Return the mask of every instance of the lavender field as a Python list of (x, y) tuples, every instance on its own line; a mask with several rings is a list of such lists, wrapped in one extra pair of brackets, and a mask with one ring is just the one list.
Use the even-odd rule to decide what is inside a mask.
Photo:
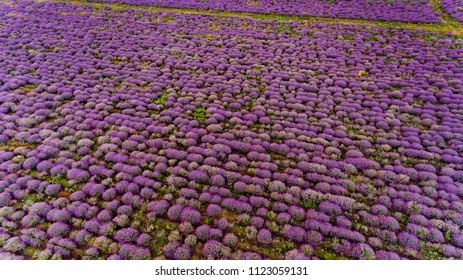
[(463, 39), (457, 35), (415, 28), (306, 21), (263, 19), (204, 14), (182, 13), (62, 2), (0, 1), (0, 259), (278, 259), (283, 260), (358, 259), (463, 259)]
[(460, 22), (463, 23), (463, 0), (442, 0), (442, 10), (449, 15)]
[(86, 0), (89, 2), (118, 3), (151, 6), (179, 8), (188, 8), (210, 10), (221, 10), (235, 12), (272, 13), (283, 15), (288, 15), (311, 16), (341, 18), (399, 21), (410, 22), (437, 23), (442, 22), (439, 18), (439, 13), (433, 11), (431, 6), (427, 0), (358, 0), (354, 1), (340, 0), (282, 0), (278, 1), (268, 0)]

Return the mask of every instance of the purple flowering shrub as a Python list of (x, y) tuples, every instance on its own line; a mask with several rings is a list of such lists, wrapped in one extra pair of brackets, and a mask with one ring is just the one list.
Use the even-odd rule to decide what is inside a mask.
[[(106, 7), (48, 2), (20, 1), (0, 3), (2, 51), (0, 55), (0, 74), (0, 249), (2, 258), (69, 259), (80, 257), (87, 259), (326, 259), (333, 258), (366, 259), (435, 258), (460, 259), (463, 246), (463, 113), (461, 94), (463, 90), (463, 42), (451, 35), (402, 28), (267, 20), (123, 9), (116, 12)], [(410, 13), (425, 2), (419, 1), (403, 13)]]

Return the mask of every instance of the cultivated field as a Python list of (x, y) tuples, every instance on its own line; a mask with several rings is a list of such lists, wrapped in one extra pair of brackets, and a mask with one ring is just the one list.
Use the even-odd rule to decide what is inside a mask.
[(105, 2), (21, 1), (0, 1), (0, 259), (449, 259), (463, 259), (463, 45), (462, 2), (457, 0), (353, 1), (179, 1), (122, 0)]

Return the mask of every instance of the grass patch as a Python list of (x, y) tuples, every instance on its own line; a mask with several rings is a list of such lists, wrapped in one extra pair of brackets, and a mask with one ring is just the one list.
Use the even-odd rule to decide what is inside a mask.
[(346, 34), (342, 35), (343, 40), (347, 41), (351, 41), (354, 40), (354, 35), (352, 34)]
[(195, 109), (192, 114), (193, 114), (193, 118), (199, 122), (199, 123), (204, 124), (204, 123), (206, 116), (206, 111), (205, 107), (201, 106), (196, 108)]
[(14, 139), (10, 139), (8, 142), (0, 144), (0, 150), (10, 151), (14, 151), (16, 148), (21, 147), (25, 147), (31, 149), (36, 149), (36, 145), (25, 142), (21, 142)]
[(327, 249), (322, 247), (317, 247), (319, 248), (315, 248), (314, 253), (314, 255), (318, 257), (322, 260), (333, 260), (337, 259), (337, 255), (333, 252), (332, 252)]
[(141, 221), (143, 220), (145, 216), (145, 212), (142, 210), (137, 211), (133, 216), (133, 219)]
[(318, 205), (320, 203), (317, 201), (315, 201), (303, 199), (300, 204), (301, 204), (301, 206), (307, 209), (318, 209)]
[(19, 87), (21, 88), (18, 88), (26, 92), (29, 92), (38, 87), (38, 84), (36, 83), (32, 83), (34, 84), (27, 84), (23, 86)]
[(162, 247), (168, 243), (168, 241), (167, 236), (163, 235), (152, 235), (152, 241), (151, 252), (153, 256), (160, 256), (163, 252)]
[(436, 249), (437, 248), (431, 248), (427, 247), (429, 248), (422, 248), (420, 251), (421, 255), (422, 253), (422, 258), (428, 260), (442, 260), (447, 259), (441, 255)]
[(69, 185), (67, 179), (60, 175), (56, 175), (54, 176), (50, 176), (48, 180), (50, 183), (55, 184), (59, 184), (63, 186)]
[[(151, 228), (150, 232), (149, 232), (152, 238), (152, 244), (150, 248), (151, 252), (154, 257), (160, 256), (163, 252), (162, 247), (168, 243), (168, 238), (169, 232), (177, 228), (177, 224), (162, 218), (158, 218), (155, 222), (151, 223), (145, 220), (143, 222), (147, 227)], [(141, 220), (144, 217), (139, 217), (141, 222)]]
[(159, 105), (164, 105), (167, 100), (168, 94), (169, 93), (165, 90), (163, 90), (161, 95), (158, 97), (152, 100), (152, 103)]
[(29, 247), (28, 247), (24, 249), (24, 254), (30, 258), (34, 255), (35, 251), (35, 248)]

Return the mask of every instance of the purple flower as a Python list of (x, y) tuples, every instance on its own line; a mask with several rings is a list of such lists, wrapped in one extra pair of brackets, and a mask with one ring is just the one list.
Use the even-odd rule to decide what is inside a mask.
[(99, 232), (98, 234), (102, 236), (106, 236), (111, 237), (113, 236), (115, 231), (117, 227), (115, 223), (110, 221), (103, 223), (100, 227)]
[(174, 149), (168, 149), (166, 150), (165, 151), (166, 157), (171, 159), (182, 160), (186, 158), (188, 154), (187, 152)]
[(127, 150), (132, 151), (136, 149), (139, 143), (137, 141), (131, 140), (127, 140), (122, 143), (122, 148)]
[(339, 226), (349, 229), (352, 227), (352, 222), (347, 218), (343, 216), (336, 216), (336, 224)]
[(151, 254), (149, 249), (129, 244), (123, 244), (120, 248), (118, 253), (121, 257), (122, 259), (131, 260), (147, 260), (151, 258)]
[(362, 260), (371, 260), (376, 258), (375, 253), (373, 249), (367, 244), (363, 243), (358, 243), (352, 248), (352, 252), (351, 253), (352, 257)]
[(48, 236), (52, 237), (56, 237), (60, 236), (62, 237), (66, 236), (69, 232), (70, 230), (70, 226), (62, 222), (56, 222), (52, 224), (51, 224), (48, 229), (47, 232)]
[(177, 188), (183, 188), (187, 186), (188, 184), (188, 180), (182, 177), (177, 176), (173, 175), (169, 175), (166, 180), (168, 184)]
[(377, 169), (381, 166), (376, 162), (365, 158), (346, 158), (346, 163), (352, 164), (353, 165), (358, 169), (362, 170), (373, 169)]
[(73, 180), (77, 182), (84, 182), (89, 180), (90, 176), (89, 172), (76, 168), (72, 168), (74, 169), (70, 169), (67, 173), (67, 177), (69, 180)]
[(299, 227), (295, 226), (290, 226), (285, 232), (285, 237), (293, 241), (299, 243), (303, 243), (301, 242), (305, 241), (307, 234), (305, 230)]
[(381, 215), (378, 220), (379, 224), (380, 227), (386, 229), (394, 231), (396, 231), (400, 228), (400, 224), (399, 223), (394, 217)]
[(214, 186), (223, 187), (225, 184), (225, 180), (223, 176), (219, 174), (218, 174), (211, 176), (210, 180), (210, 184)]
[(19, 237), (15, 236), (7, 240), (3, 246), (3, 249), (6, 251), (14, 253), (19, 253), (26, 248), (26, 246), (23, 240)]
[(299, 222), (300, 221), (304, 218), (305, 214), (305, 212), (303, 208), (297, 206), (291, 205), (288, 210), (291, 216), (294, 220)]
[(58, 194), (61, 189), (61, 185), (57, 184), (51, 184), (47, 186), (45, 190), (45, 193), (50, 196), (54, 196), (58, 195)]
[(193, 189), (187, 188), (182, 188), (179, 193), (180, 198), (181, 197), (184, 197), (188, 199), (193, 198), (198, 198), (199, 196), (197, 191)]
[(381, 251), (377, 251), (375, 255), (377, 260), (400, 260), (399, 254), (398, 256), (397, 253), (388, 251), (380, 250)]
[(97, 220), (101, 222), (106, 222), (110, 221), (113, 217), (113, 213), (111, 211), (107, 210), (102, 210), (97, 216)]
[(221, 243), (217, 241), (213, 240), (209, 240), (204, 245), (203, 244), (202, 255), (208, 258), (209, 259), (228, 259), (231, 253), (229, 248), (225, 246)]
[(139, 231), (133, 228), (125, 228), (120, 230), (119, 230), (115, 233), (114, 237), (118, 242), (123, 243), (135, 243), (139, 235)]
[(290, 221), (291, 217), (288, 213), (282, 212), (284, 213), (279, 213), (276, 220), (278, 224), (286, 224)]
[(227, 247), (233, 248), (237, 245), (239, 240), (237, 236), (236, 235), (232, 233), (229, 233), (225, 235), (222, 241), (224, 245), (229, 246)]
[(215, 226), (220, 229), (222, 230), (226, 230), (230, 225), (230, 224), (226, 218), (221, 218), (219, 219), (214, 221)]
[(200, 240), (204, 241), (208, 240), (210, 235), (210, 231), (211, 227), (208, 225), (202, 225), (198, 227), (197, 228), (195, 232), (196, 237)]
[(69, 221), (69, 220), (71, 217), (71, 213), (66, 209), (53, 209), (49, 211), (46, 216), (47, 220), (54, 222), (59, 222), (57, 221), (65, 222)]
[(12, 198), (10, 194), (6, 192), (2, 192), (4, 193), (0, 193), (0, 207), (6, 206), (7, 205), (11, 202)]
[(452, 246), (447, 244), (443, 244), (442, 247), (442, 254), (447, 257), (455, 257), (457, 253), (457, 248), (456, 248)]
[(137, 239), (137, 245), (143, 247), (148, 247), (150, 244), (152, 240), (151, 236), (150, 235), (146, 233), (141, 233)]
[[(117, 213), (119, 215), (125, 214), (129, 216), (132, 215), (133, 211), (133, 208), (129, 205), (123, 205), (119, 207), (118, 206)], [(98, 210), (95, 211), (98, 212)], [(93, 214), (96, 215), (96, 213)]]
[(374, 248), (376, 249), (380, 249), (383, 248), (383, 243), (379, 238), (375, 237), (369, 237), (368, 240), (368, 244)]
[(343, 213), (341, 209), (338, 205), (328, 201), (324, 201), (319, 204), (319, 210), (328, 215), (333, 215), (335, 216)]
[(176, 204), (172, 206), (171, 206), (167, 212), (167, 217), (172, 221), (178, 221), (180, 218), (182, 212), (185, 207), (185, 206), (180, 204)]
[(148, 212), (149, 211), (152, 212), (156, 215), (162, 215), (168, 211), (170, 205), (168, 201), (164, 200), (156, 200), (158, 201), (153, 201), (148, 204), (146, 208)]
[(461, 248), (463, 248), (463, 234), (459, 233), (454, 233), (452, 236), (453, 243), (457, 246)]
[(33, 157), (26, 159), (23, 163), (23, 167), (27, 169), (34, 169), (40, 162), (40, 160), (39, 159), (35, 157)]
[(95, 234), (99, 233), (100, 229), (100, 224), (97, 220), (93, 219), (86, 221), (83, 226), (85, 230), (89, 231), (87, 232), (95, 233)]
[(280, 213), (282, 212), (286, 212), (288, 210), (288, 206), (284, 203), (280, 202), (276, 202), (278, 203), (273, 204), (272, 210), (275, 212)]
[(308, 260), (309, 258), (308, 256), (296, 249), (294, 249), (287, 252), (286, 252), (285, 256), (285, 260)]
[(272, 235), (270, 231), (266, 229), (260, 229), (257, 234), (257, 241), (262, 244), (270, 244), (272, 241)]
[(444, 235), (443, 234), (439, 229), (432, 227), (430, 228), (429, 229), (429, 233), (428, 231), (427, 239), (429, 242), (438, 243), (444, 243), (445, 241)]
[(35, 203), (29, 207), (29, 212), (32, 213), (36, 214), (42, 217), (45, 217), (47, 214), (53, 207), (49, 204), (45, 202), (39, 202)]
[(191, 257), (191, 251), (189, 247), (187, 246), (180, 246), (175, 250), (174, 257), (175, 260), (189, 260)]
[(399, 243), (404, 247), (408, 247), (409, 248), (414, 249), (418, 248), (419, 243), (419, 239), (413, 235), (410, 234), (406, 232), (403, 232), (398, 234)]
[(378, 204), (371, 206), (371, 213), (375, 215), (382, 214), (382, 215), (386, 215), (388, 214), (388, 210), (385, 206)]
[(169, 259), (173, 259), (174, 257), (174, 255), (178, 247), (182, 245), (181, 244), (179, 241), (171, 241), (164, 245), (162, 249), (163, 249), (164, 255)]
[(179, 224), (178, 228), (179, 232), (185, 235), (187, 235), (193, 233), (195, 229), (194, 228), (192, 224), (188, 222), (183, 222)]
[(185, 245), (191, 248), (194, 248), (197, 243), (197, 239), (195, 235), (191, 235), (191, 234), (187, 236), (184, 241)]
[(30, 228), (35, 226), (41, 222), (41, 218), (37, 214), (31, 213), (29, 214), (24, 216), (21, 221), (22, 226), (26, 228)]
[(98, 249), (94, 248), (90, 248), (85, 251), (86, 255), (93, 257), (97, 258), (96, 257), (100, 254), (99, 253)]
[(262, 256), (259, 254), (255, 252), (243, 252), (240, 259), (243, 260), (262, 260)]
[(114, 199), (116, 196), (117, 192), (114, 188), (110, 188), (106, 190), (102, 193), (102, 199), (106, 201), (110, 201)]
[(31, 247), (38, 248), (42, 246), (43, 242), (46, 238), (46, 233), (40, 230), (36, 229), (28, 229), (26, 230), (22, 230), (23, 235), (21, 237), (24, 242), (26, 245)]
[(206, 215), (210, 217), (215, 217), (219, 214), (222, 209), (221, 207), (215, 204), (209, 204), (206, 209)]
[(265, 218), (267, 216), (268, 212), (268, 210), (266, 208), (262, 207), (256, 210), (256, 216), (259, 216)]
[(205, 172), (198, 170), (193, 170), (188, 173), (188, 179), (189, 179), (196, 182), (197, 183), (202, 183), (204, 184), (208, 182), (208, 176)]
[(217, 240), (220, 241), (223, 237), (223, 233), (221, 229), (215, 228), (211, 228), (209, 232), (209, 238), (213, 240)]
[(77, 191), (73, 193), (69, 197), (71, 201), (80, 201), (84, 199), (85, 199), (86, 194), (81, 191)]
[(188, 207), (187, 207), (183, 209), (180, 215), (180, 220), (184, 222), (189, 222), (192, 224), (196, 224), (200, 222), (202, 217), (200, 212), (192, 208)]
[(53, 167), (53, 163), (47, 160), (40, 162), (36, 167), (37, 171), (41, 172), (48, 171)]
[(306, 238), (307, 242), (311, 245), (315, 246), (321, 243), (323, 239), (323, 235), (318, 232), (313, 230), (309, 230), (307, 233)]
[(113, 254), (109, 256), (108, 259), (109, 260), (122, 260), (122, 257), (118, 254)]
[(155, 193), (153, 189), (146, 187), (145, 187), (141, 189), (140, 194), (141, 197), (147, 200), (150, 200), (153, 196)]
[(262, 228), (264, 224), (264, 222), (265, 222), (263, 218), (255, 216), (256, 217), (252, 217), (250, 221), (250, 224), (258, 229)]

